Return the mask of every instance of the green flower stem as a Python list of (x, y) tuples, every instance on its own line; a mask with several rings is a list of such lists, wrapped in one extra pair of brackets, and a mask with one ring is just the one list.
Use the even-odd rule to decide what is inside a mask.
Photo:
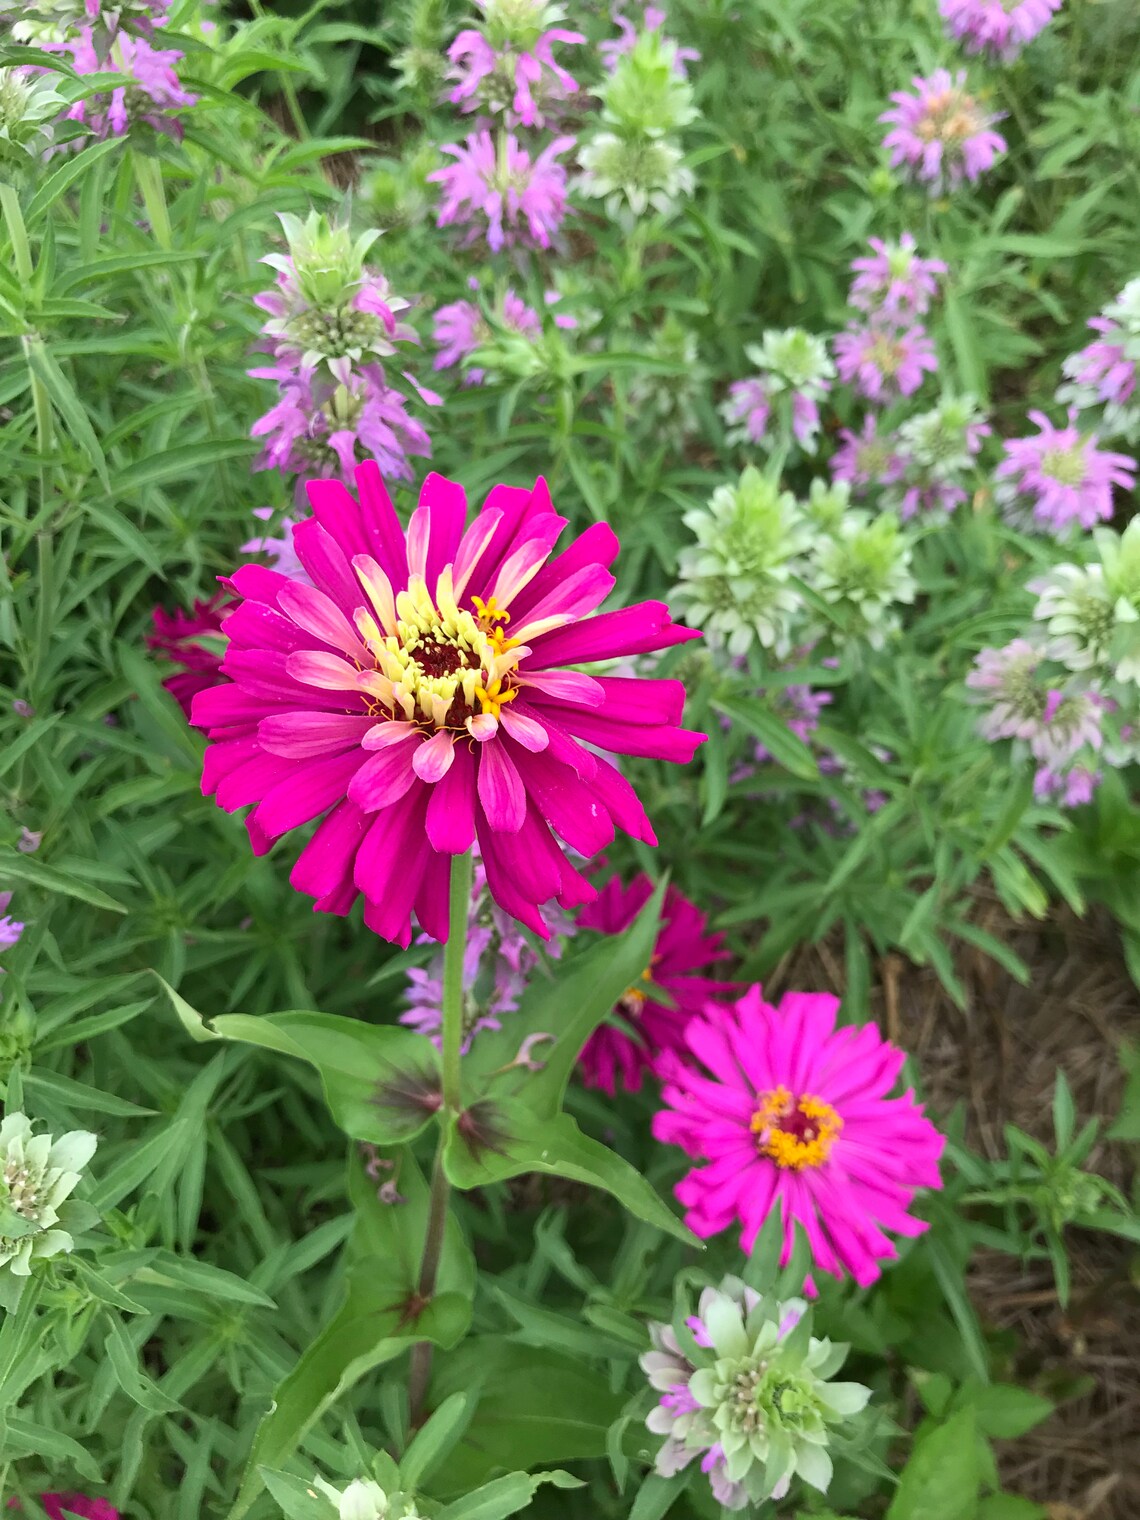
[(131, 155), (135, 178), (143, 199), (149, 221), (156, 241), (161, 249), (168, 250), (173, 247), (173, 235), (167, 205), (161, 163), (156, 157), (136, 151)]
[[(449, 901), (449, 930), (444, 956), (441, 1123), (432, 1174), (427, 1228), (416, 1293), (420, 1306), (424, 1308), (434, 1295), (447, 1224), (450, 1187), (442, 1161), (448, 1132), (446, 1121), (461, 1112), (461, 1050), (463, 1034), (464, 966), (474, 860), (469, 852), (452, 860)], [(433, 1346), (425, 1340), (412, 1346), (409, 1376), (409, 1404), (413, 1428), (420, 1421), (431, 1370)]]
[(456, 1114), (461, 1109), (460, 1071), (464, 1016), (463, 999), (464, 966), (473, 871), (472, 855), (468, 852), (453, 858), (451, 870), (449, 908), (450, 922), (444, 957), (442, 1053), (442, 1094), (445, 1108)]

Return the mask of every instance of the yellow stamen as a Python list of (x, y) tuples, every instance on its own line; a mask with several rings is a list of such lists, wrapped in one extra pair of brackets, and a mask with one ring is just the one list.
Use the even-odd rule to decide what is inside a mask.
[(757, 1150), (783, 1168), (797, 1171), (821, 1166), (825, 1163), (844, 1123), (833, 1107), (817, 1097), (805, 1093), (794, 1099), (788, 1088), (780, 1085), (773, 1090), (759, 1095), (759, 1105), (750, 1122), (750, 1130), (757, 1138)]
[(502, 705), (514, 700), (518, 693), (516, 687), (505, 691), (502, 688), (502, 677), (496, 677), (486, 688), (480, 685), (475, 687), (475, 696), (481, 702), (483, 714), (499, 718)]

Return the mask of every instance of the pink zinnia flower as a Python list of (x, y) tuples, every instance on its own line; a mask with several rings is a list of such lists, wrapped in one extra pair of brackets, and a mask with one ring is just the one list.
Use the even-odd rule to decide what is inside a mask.
[(880, 314), (899, 324), (907, 325), (925, 313), (939, 292), (939, 276), (947, 274), (947, 265), (941, 259), (925, 259), (917, 256), (915, 238), (905, 232), (897, 243), (889, 244), (876, 237), (868, 239), (874, 255), (855, 259), (850, 266), (855, 275), (849, 294), (849, 305), (871, 314)]
[(1014, 60), (1024, 46), (1041, 32), (1060, 8), (1061, 0), (940, 0), (939, 10), (950, 35), (963, 43), (969, 54), (985, 53), (997, 61), (1008, 63)]
[(920, 1235), (928, 1226), (908, 1212), (917, 1189), (941, 1187), (938, 1162), (945, 1142), (910, 1092), (889, 1098), (903, 1067), (906, 1053), (883, 1040), (874, 1024), (834, 1028), (839, 1000), (827, 994), (787, 993), (777, 1009), (763, 1001), (760, 987), (752, 987), (736, 1005), (693, 1020), (686, 1031), (689, 1061), (673, 1057), (663, 1072), (665, 1108), (652, 1121), (655, 1137), (709, 1163), (690, 1172), (675, 1189), (690, 1228), (704, 1239), (741, 1222), (741, 1248), (748, 1254), (772, 1208), (780, 1208), (785, 1238), (782, 1262), (790, 1260), (796, 1222), (806, 1231), (816, 1267), (840, 1278), (847, 1271), (864, 1287), (880, 1276), (879, 1261), (898, 1255), (885, 1230), (905, 1236)]
[(996, 494), (1011, 521), (1026, 527), (1037, 526), (1058, 534), (1075, 522), (1088, 529), (1113, 516), (1113, 486), (1131, 491), (1135, 483), (1136, 462), (1127, 455), (1097, 450), (1097, 434), (1081, 432), (1075, 423), (1076, 412), (1070, 410), (1067, 428), (1056, 428), (1044, 413), (1033, 409), (1028, 418), (1040, 429), (1036, 436), (1005, 441), (1005, 457), (994, 473), (999, 483)]
[[(685, 1024), (712, 999), (738, 990), (733, 983), (714, 980), (694, 973), (730, 957), (723, 945), (724, 935), (708, 933), (706, 915), (672, 886), (666, 892), (655, 950), (643, 975), (644, 986), (636, 984), (627, 989), (613, 1010), (635, 1031), (632, 1036), (614, 1025), (602, 1025), (590, 1036), (579, 1058), (583, 1084), (614, 1095), (619, 1078), (625, 1091), (640, 1091), (645, 1072), (653, 1072), (664, 1050), (682, 1051)], [(624, 889), (618, 877), (611, 878), (594, 901), (578, 913), (577, 927), (615, 935), (628, 928), (653, 893), (653, 883), (642, 873)], [(673, 1006), (655, 1000), (652, 989), (661, 988)]]
[[(433, 360), (433, 369), (440, 370), (460, 365), (466, 357), (493, 339), (493, 330), (478, 306), (473, 302), (462, 300), (440, 307), (434, 316), (433, 338), (440, 348)], [(527, 305), (515, 291), (508, 289), (503, 298), (498, 316), (503, 326), (531, 339), (541, 336), (542, 326), (540, 315)], [(464, 385), (478, 385), (485, 379), (487, 372), (477, 366), (464, 370)]]
[(83, 1520), (120, 1520), (119, 1513), (106, 1499), (89, 1497), (72, 1493), (45, 1493), (39, 1497), (49, 1520), (68, 1520), (68, 1516), (79, 1516)]
[[(583, 34), (560, 27), (545, 27), (546, 0), (529, 0), (529, 8), (514, 1), (509, 27), (514, 36), (489, 34), (473, 28), (461, 31), (449, 47), (447, 56), (453, 66), (449, 76), (456, 83), (447, 99), (465, 112), (484, 110), (502, 113), (508, 125), (543, 126), (545, 110), (577, 92), (577, 81), (554, 59), (554, 44), (575, 45), (586, 42)], [(486, 13), (489, 0), (475, 0)]]
[(999, 116), (985, 111), (975, 97), (965, 91), (965, 70), (952, 77), (946, 69), (938, 69), (929, 79), (916, 75), (912, 81), (916, 94), (898, 90), (890, 95), (895, 107), (881, 114), (880, 121), (895, 124), (882, 143), (890, 153), (892, 167), (908, 167), (916, 179), (930, 183), (932, 194), (955, 189), (964, 178), (974, 182), (1008, 148), (1004, 139), (991, 128)]
[(456, 162), (426, 176), (442, 186), (442, 200), (437, 216), (437, 225), (473, 224), (466, 240), (473, 241), (483, 232), (492, 251), (519, 244), (547, 248), (562, 222), (566, 208), (566, 170), (557, 157), (575, 146), (575, 138), (561, 135), (547, 144), (533, 161), (512, 133), (502, 139), (502, 155), (491, 132), (485, 128), (468, 135), (463, 145), (445, 143), (441, 151), (453, 155)]
[(704, 736), (679, 727), (685, 693), (679, 681), (589, 676), (564, 667), (653, 651), (690, 639), (657, 601), (590, 617), (615, 584), (607, 569), (619, 547), (610, 527), (595, 523), (557, 558), (550, 557), (566, 521), (554, 513), (544, 480), (527, 490), (497, 485), (468, 527), (466, 494), (458, 484), (430, 474), (405, 534), (373, 461), (356, 469), (359, 502), (339, 482), (308, 482), (314, 516), (294, 529), (294, 546), (314, 585), (301, 586), (260, 566), (243, 566), (230, 579), (240, 603), (227, 621), (228, 650), (222, 668), (230, 683), (196, 698), (192, 721), (210, 732), (202, 785), (228, 811), (254, 804), (246, 825), (259, 855), (290, 830), (323, 818), (292, 872), (292, 885), (316, 898), (316, 910), (345, 915), (363, 893), (365, 924), (386, 938), (409, 944), (413, 908), (422, 928), (435, 939), (447, 938), (449, 859), (478, 843), (490, 893), (504, 909), (544, 938), (549, 932), (538, 909), (554, 897), (566, 909), (594, 899), (595, 890), (567, 860), (550, 831), (587, 858), (610, 845), (617, 826), (647, 843), (656, 840), (632, 785), (598, 751), (688, 762)]
[(105, 94), (76, 102), (66, 113), (67, 118), (85, 123), (98, 138), (125, 134), (133, 122), (143, 122), (157, 130), (180, 138), (183, 130), (175, 115), (179, 108), (195, 105), (197, 98), (183, 89), (173, 66), (184, 57), (180, 51), (154, 49), (145, 39), (119, 32), (107, 56), (99, 56), (91, 27), (84, 27), (76, 39), (48, 46), (48, 50), (67, 54), (78, 74), (117, 74), (124, 77), (124, 84)]
[[(277, 403), (251, 426), (251, 436), (266, 438), (265, 449), (254, 468), (276, 468), (290, 474), (309, 473), (351, 481), (354, 469), (367, 455), (375, 459), (388, 478), (411, 480), (413, 474), (409, 456), (431, 456), (431, 440), (420, 422), (408, 414), (406, 398), (387, 384), (380, 365), (364, 364), (343, 383), (319, 380), (313, 370), (295, 370), (287, 364), (250, 371), (255, 378), (273, 379), (281, 389)], [(420, 392), (430, 400), (432, 393)]]
[(833, 345), (838, 374), (841, 380), (852, 385), (857, 394), (869, 400), (882, 403), (913, 394), (922, 385), (925, 373), (937, 372), (938, 360), (931, 341), (924, 327), (918, 324), (903, 330), (872, 321), (864, 326), (850, 325), (846, 331), (836, 335)]
[[(165, 679), (161, 684), (177, 701), (189, 720), (194, 696), (226, 680), (221, 672), (222, 654), (218, 645), (222, 637), (222, 625), (230, 604), (228, 594), (221, 591), (208, 600), (195, 600), (191, 611), (176, 610), (172, 614), (157, 606), (152, 613), (154, 632), (146, 637), (148, 648), (161, 652), (169, 661), (182, 668), (178, 673)], [(214, 644), (202, 641), (213, 638)]]
[(897, 450), (897, 442), (893, 434), (878, 435), (878, 418), (870, 413), (865, 416), (859, 435), (848, 429), (840, 429), (841, 445), (831, 460), (831, 472), (834, 480), (850, 482), (855, 495), (864, 495), (868, 487), (878, 487), (896, 483), (905, 471), (905, 461)]

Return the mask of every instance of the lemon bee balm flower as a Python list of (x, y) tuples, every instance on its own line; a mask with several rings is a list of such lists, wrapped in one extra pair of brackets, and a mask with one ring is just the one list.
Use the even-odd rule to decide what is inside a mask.
[(74, 1242), (67, 1226), (78, 1227), (76, 1204), (68, 1202), (98, 1144), (95, 1134), (75, 1130), (55, 1139), (49, 1134), (34, 1135), (31, 1122), (22, 1112), (9, 1113), (0, 1124), (0, 1267), (21, 1278), (30, 1275), (32, 1261), (71, 1251)]

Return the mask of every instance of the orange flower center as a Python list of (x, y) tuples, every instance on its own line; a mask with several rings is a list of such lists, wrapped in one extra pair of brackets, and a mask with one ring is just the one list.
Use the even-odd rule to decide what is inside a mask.
[(843, 1122), (834, 1108), (817, 1097), (807, 1094), (794, 1097), (787, 1087), (781, 1085), (759, 1096), (759, 1105), (749, 1122), (759, 1153), (772, 1159), (779, 1167), (799, 1171), (809, 1167), (819, 1167), (827, 1160)]

